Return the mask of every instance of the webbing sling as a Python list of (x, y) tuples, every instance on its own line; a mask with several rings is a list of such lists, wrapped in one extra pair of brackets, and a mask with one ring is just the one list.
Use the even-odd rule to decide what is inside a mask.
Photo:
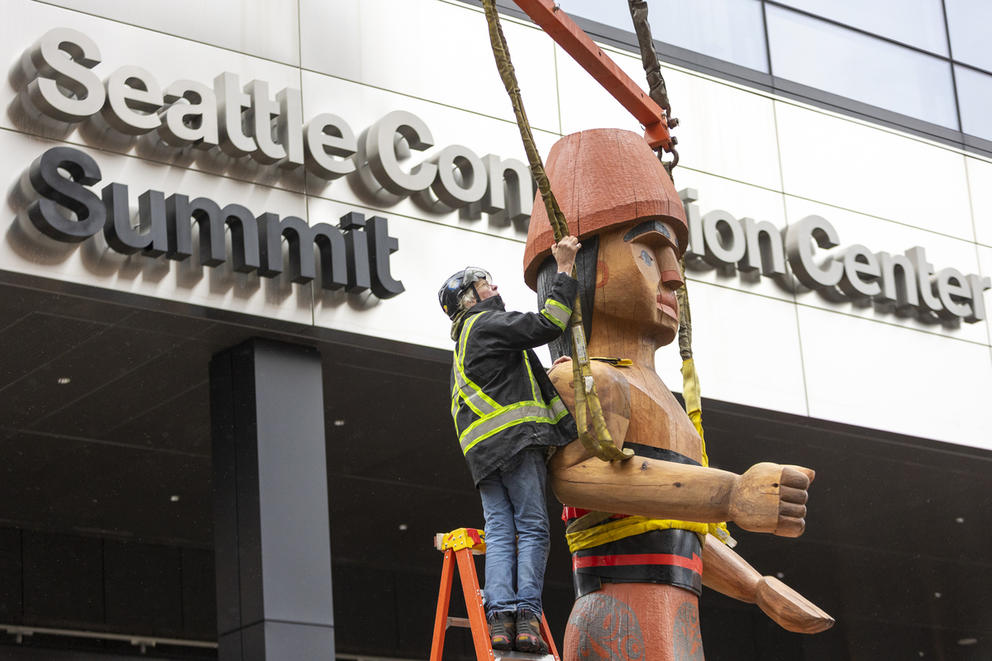
[[(633, 457), (633, 452), (617, 447), (607, 427), (591, 370), (582, 320), (581, 299), (577, 295), (571, 317), (573, 386), (575, 395), (574, 413), (580, 442), (588, 451), (603, 461), (625, 460)], [(569, 234), (568, 224), (554, 196), (531, 130), (524, 108), (507, 45), (500, 23), (494, 0), (482, 0), (494, 56), (500, 76), (511, 102), (532, 175), (536, 182), (546, 209), (556, 242)], [(572, 276), (577, 275), (573, 265)]]

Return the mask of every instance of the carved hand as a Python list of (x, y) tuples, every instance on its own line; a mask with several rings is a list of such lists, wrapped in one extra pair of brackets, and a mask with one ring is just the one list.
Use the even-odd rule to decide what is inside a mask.
[(773, 620), (788, 631), (811, 634), (823, 631), (831, 627), (835, 621), (831, 616), (775, 577), (763, 576), (740, 556), (713, 536), (708, 534), (703, 550), (703, 583), (708, 587), (728, 596), (749, 603), (755, 603)]
[(826, 630), (833, 626), (834, 620), (831, 616), (790, 587), (773, 576), (764, 576), (758, 581), (755, 601), (762, 611), (783, 628), (794, 633), (815, 634)]
[(814, 471), (803, 467), (783, 465), (765, 462), (754, 465), (738, 478), (730, 497), (730, 519), (746, 530), (773, 533), (780, 536), (795, 537), (802, 535), (805, 527), (806, 504), (808, 497), (807, 490), (815, 475)]

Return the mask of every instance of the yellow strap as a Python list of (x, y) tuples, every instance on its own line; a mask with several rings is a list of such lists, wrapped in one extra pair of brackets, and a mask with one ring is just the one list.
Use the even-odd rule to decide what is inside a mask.
[(687, 413), (699, 435), (701, 443), (702, 465), (708, 467), (708, 458), (705, 447), (704, 435), (701, 423), (701, 402), (699, 382), (692, 357), (683, 361), (681, 371), (683, 379), (683, 395)]
[[(681, 371), (683, 379), (683, 395), (688, 416), (692, 422), (700, 438), (701, 458), (702, 467), (709, 465), (705, 444), (704, 433), (701, 422), (701, 405), (700, 386), (693, 359), (689, 358), (683, 361)], [(731, 547), (736, 546), (736, 542), (730, 535), (726, 523), (713, 523), (707, 524), (709, 532), (722, 542)]]
[(570, 552), (574, 552), (616, 541), (632, 536), (645, 533), (653, 530), (680, 529), (688, 530), (697, 534), (702, 541), (710, 530), (709, 524), (668, 519), (651, 519), (640, 516), (631, 516), (610, 521), (587, 529), (572, 533), (565, 533)]
[(591, 356), (589, 360), (593, 360), (607, 363), (615, 367), (629, 367), (633, 365), (633, 361), (627, 358), (603, 357)]

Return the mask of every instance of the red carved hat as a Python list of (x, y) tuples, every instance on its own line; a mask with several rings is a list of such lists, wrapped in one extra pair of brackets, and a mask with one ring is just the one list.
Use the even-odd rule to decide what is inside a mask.
[[(546, 167), (552, 190), (568, 223), (570, 233), (580, 239), (610, 229), (644, 220), (657, 219), (669, 221), (677, 233), (681, 254), (685, 249), (688, 238), (688, 229), (682, 203), (668, 174), (642, 136), (629, 131), (617, 129), (595, 129), (565, 136), (553, 145), (547, 160)], [(533, 206), (524, 258), (524, 273), (526, 284), (536, 290), (537, 270), (549, 254), (554, 241), (553, 233), (542, 198), (538, 192)]]

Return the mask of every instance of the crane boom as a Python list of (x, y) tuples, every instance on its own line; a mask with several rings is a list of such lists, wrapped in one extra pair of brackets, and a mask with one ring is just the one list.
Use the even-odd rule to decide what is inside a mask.
[(516, 4), (645, 127), (644, 137), (652, 148), (661, 147), (667, 151), (672, 151), (672, 142), (664, 111), (576, 24), (551, 0), (513, 0)]

